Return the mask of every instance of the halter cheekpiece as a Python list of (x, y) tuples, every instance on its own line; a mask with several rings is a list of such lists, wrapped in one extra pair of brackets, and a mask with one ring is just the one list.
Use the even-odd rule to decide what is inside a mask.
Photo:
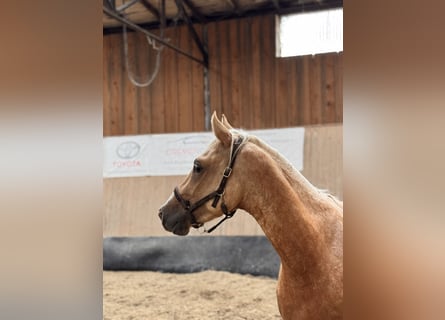
[(222, 219), (214, 226), (208, 230), (205, 230), (206, 233), (210, 233), (226, 220), (232, 217), (235, 213), (237, 209), (236, 208), (230, 211), (227, 207), (224, 201), (223, 195), (224, 195), (226, 183), (232, 172), (234, 163), (238, 153), (242, 145), (245, 138), (240, 136), (233, 141), (231, 150), (230, 159), (228, 165), (225, 169), (221, 180), (217, 190), (210, 193), (196, 202), (192, 204), (190, 201), (183, 198), (180, 193), (178, 187), (174, 187), (174, 195), (177, 200), (191, 217), (191, 225), (195, 228), (201, 227), (204, 223), (198, 223), (193, 213), (195, 210), (207, 202), (213, 199), (212, 206), (215, 209), (220, 199), (222, 199), (221, 208), (225, 217)]

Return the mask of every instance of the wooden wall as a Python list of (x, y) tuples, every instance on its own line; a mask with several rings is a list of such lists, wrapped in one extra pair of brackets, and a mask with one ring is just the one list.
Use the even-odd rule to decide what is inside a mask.
[[(104, 72), (103, 99), (104, 106), (103, 113), (103, 136), (199, 131), (204, 131), (204, 116), (203, 69), (201, 65), (167, 48), (162, 51), (160, 69), (157, 76), (151, 85), (145, 88), (136, 87), (129, 81), (125, 68), (122, 34), (106, 35), (103, 40), (103, 68)], [(148, 78), (154, 70), (156, 53), (148, 44), (146, 39), (142, 34), (130, 32), (128, 36), (129, 40), (129, 64), (138, 79), (142, 82)], [(188, 30), (183, 27), (166, 29), (165, 35), (173, 44), (177, 45), (199, 57), (198, 49), (194, 46)], [(200, 33), (202, 27), (196, 26)]]
[(326, 54), (311, 56), (284, 58), (275, 58), (275, 16), (261, 16), (243, 19), (224, 21), (208, 25), (210, 60), (210, 87), (212, 108), (227, 115), (234, 126), (250, 129), (288, 127), (342, 122), (342, 54)]
[[(275, 16), (269, 15), (216, 22), (206, 24), (210, 65), (209, 72), (211, 109), (226, 114), (235, 126), (250, 129), (273, 128), (342, 122), (342, 54), (331, 54), (286, 58), (275, 58)], [(103, 40), (104, 98), (104, 136), (155, 133), (205, 131), (203, 66), (167, 48), (163, 51), (160, 71), (152, 85), (147, 88), (137, 88), (129, 82), (124, 67), (122, 34), (106, 35)], [(146, 78), (154, 66), (154, 50), (149, 50), (146, 39), (141, 34), (129, 33), (129, 52), (130, 64), (137, 75)], [(166, 36), (175, 44), (199, 57), (198, 51), (186, 27), (182, 26), (166, 30)], [(203, 26), (195, 25), (201, 35)]]
[[(158, 209), (167, 199), (171, 194), (174, 187), (183, 180), (185, 176), (178, 176), (154, 177), (103, 179), (105, 212), (103, 219), (103, 236), (171, 236), (172, 234), (167, 232), (163, 229), (157, 214)], [(303, 175), (317, 187), (328, 190), (341, 199), (343, 194), (342, 189), (342, 125), (326, 125), (320, 126), (307, 127), (305, 132), (304, 155), (304, 164)], [(212, 235), (263, 235), (262, 230), (251, 216), (240, 209), (235, 216), (215, 231)], [(197, 230), (192, 230), (192, 234), (198, 234)]]

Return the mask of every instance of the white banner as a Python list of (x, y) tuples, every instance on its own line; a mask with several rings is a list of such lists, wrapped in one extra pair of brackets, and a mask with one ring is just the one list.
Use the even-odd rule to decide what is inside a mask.
[(213, 133), (209, 132), (203, 133), (169, 134), (157, 135), (153, 135), (152, 147), (155, 151), (150, 153), (150, 160), (149, 175), (186, 175), (192, 168), (194, 159), (200, 154), (205, 151), (207, 147), (214, 138)]
[[(104, 154), (103, 177), (151, 176), (184, 175), (192, 170), (193, 161), (198, 155), (204, 152), (214, 137), (213, 132), (166, 134), (108, 137), (104, 138)], [(281, 153), (299, 170), (303, 170), (304, 128), (273, 129), (249, 131), (247, 132), (263, 140)]]
[(249, 131), (249, 133), (256, 136), (280, 152), (284, 157), (290, 161), (297, 170), (301, 171), (303, 168), (304, 135), (304, 127), (297, 127), (293, 128), (275, 129), (259, 130)]
[(144, 176), (149, 175), (149, 155), (151, 147), (151, 135), (139, 135), (137, 136), (130, 136), (110, 137), (104, 138), (104, 152), (103, 175), (105, 177), (117, 177), (140, 176)]

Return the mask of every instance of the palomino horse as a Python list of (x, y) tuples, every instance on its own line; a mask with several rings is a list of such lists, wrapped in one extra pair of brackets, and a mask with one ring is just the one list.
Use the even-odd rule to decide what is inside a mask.
[(224, 116), (219, 120), (214, 112), (212, 119), (212, 126), (216, 139), (205, 152), (194, 161), (193, 169), (158, 212), (165, 229), (179, 235), (187, 235), (191, 227), (198, 228), (208, 221), (220, 216), (231, 217), (238, 207), (250, 213), (259, 224), (281, 258), (281, 263), (277, 288), (277, 297), (280, 314), (284, 320), (307, 319), (342, 319), (343, 283), (343, 204), (332, 196), (314, 187), (280, 154), (259, 139), (232, 128)]

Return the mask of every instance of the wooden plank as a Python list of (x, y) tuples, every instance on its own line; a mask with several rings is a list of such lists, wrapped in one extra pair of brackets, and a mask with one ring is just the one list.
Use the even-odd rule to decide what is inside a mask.
[(228, 40), (230, 47), (229, 60), (227, 64), (227, 68), (230, 69), (230, 85), (229, 92), (227, 92), (229, 104), (230, 104), (230, 114), (229, 112), (225, 115), (230, 119), (239, 119), (240, 117), (241, 108), (240, 104), (241, 98), (241, 84), (243, 76), (240, 71), (240, 64), (241, 66), (240, 57), (240, 47), (239, 24), (239, 20), (230, 20), (228, 27), (229, 28), (228, 35)]
[(112, 69), (110, 66), (111, 58), (110, 41), (110, 37), (104, 36), (103, 39), (103, 61), (102, 59), (103, 65), (103, 136), (107, 136), (111, 135), (111, 131), (110, 124), (111, 121), (110, 116), (110, 110), (111, 79)]
[(310, 72), (309, 76), (310, 86), (310, 93), (311, 115), (310, 124), (321, 124), (321, 106), (322, 102), (321, 97), (321, 55), (314, 55), (310, 60)]
[(240, 82), (240, 106), (238, 118), (230, 119), (232, 124), (237, 127), (242, 127), (246, 128), (246, 124), (250, 121), (252, 107), (251, 82), (251, 74), (252, 66), (250, 61), (251, 59), (251, 19), (243, 19), (238, 22), (239, 28), (239, 44), (240, 58), (239, 62)]
[(118, 34), (110, 36), (110, 48), (111, 52), (110, 71), (111, 90), (110, 91), (110, 108), (109, 110), (110, 114), (109, 118), (111, 122), (110, 121), (110, 126), (109, 135), (121, 135), (123, 132), (122, 101), (123, 99), (122, 84), (123, 66), (122, 51), (121, 53), (122, 46), (121, 35)]
[(335, 110), (336, 114), (336, 122), (338, 123), (342, 123), (343, 121), (343, 53), (341, 53), (336, 55), (335, 72), (335, 86), (336, 106)]
[[(165, 132), (168, 133), (178, 132), (178, 104), (177, 77), (177, 54), (173, 50), (167, 49), (164, 52), (165, 56), (164, 63), (164, 80), (163, 78), (164, 100), (165, 116), (164, 120)], [(177, 32), (176, 28), (170, 28), (166, 30), (166, 37), (172, 39), (177, 39)]]
[(325, 99), (322, 108), (322, 123), (336, 123), (336, 114), (335, 116), (336, 108), (335, 85), (335, 56), (332, 54), (328, 54), (324, 56), (324, 63), (322, 67), (324, 68), (324, 79), (323, 86)]
[[(150, 92), (150, 123), (151, 133), (165, 133), (165, 113), (164, 90), (164, 82), (166, 69), (166, 65), (168, 61), (166, 57), (171, 50), (165, 47), (164, 47), (161, 52), (160, 68), (157, 76), (152, 83), (149, 88)], [(154, 59), (150, 59), (150, 70), (153, 70), (155, 61)]]
[(287, 61), (283, 58), (277, 58), (275, 62), (275, 70), (276, 74), (275, 87), (275, 109), (276, 127), (287, 127), (289, 105), (288, 98), (288, 84), (289, 86), (288, 77), (288, 71), (287, 67), (288, 65)]
[(221, 110), (219, 110), (219, 114), (225, 114), (230, 117), (231, 111), (231, 102), (230, 97), (232, 92), (231, 83), (230, 53), (231, 47), (229, 32), (230, 26), (231, 21), (226, 20), (218, 23), (219, 27), (219, 36), (221, 44), (220, 48), (221, 56), (221, 67), (220, 71), (221, 77)]
[[(177, 56), (177, 68), (176, 79), (171, 80), (177, 82), (178, 92), (178, 132), (189, 132), (193, 130), (193, 118), (192, 99), (193, 91), (191, 69), (192, 61), (186, 57), (182, 56)], [(178, 27), (177, 34), (179, 42), (179, 47), (185, 51), (190, 52), (192, 46), (196, 46), (189, 33), (187, 26)]]
[(275, 50), (275, 30), (274, 17), (270, 15), (261, 17), (260, 23), (261, 25), (261, 30), (258, 36), (261, 40), (261, 62), (262, 68), (261, 81), (261, 96), (262, 106), (261, 110), (262, 118), (261, 128), (272, 128), (276, 127), (275, 113), (274, 109), (275, 93), (275, 74), (274, 70)]
[[(192, 100), (192, 118), (193, 116), (192, 129), (194, 131), (205, 131), (205, 116), (204, 109), (205, 111), (204, 98), (204, 83), (203, 79), (204, 75), (204, 67), (200, 64), (190, 61), (191, 69)], [(199, 49), (197, 46), (193, 45), (191, 49), (194, 56), (199, 56)], [(203, 35), (203, 27), (200, 25), (195, 25), (195, 29), (199, 35)]]
[[(123, 88), (124, 92), (123, 97), (124, 128), (123, 135), (133, 135), (138, 133), (138, 129), (137, 94), (137, 87), (130, 82), (128, 72), (130, 72), (136, 80), (139, 80), (139, 76), (137, 60), (136, 46), (135, 44), (137, 40), (136, 37), (137, 37), (136, 33), (128, 33), (128, 66), (129, 70), (125, 69), (122, 77), (123, 81)], [(124, 57), (124, 64), (125, 62), (125, 55)]]
[(304, 86), (304, 65), (303, 61), (304, 61), (302, 57), (298, 57), (296, 60), (296, 71), (295, 86), (297, 94), (296, 101), (296, 107), (297, 116), (296, 121), (294, 125), (299, 126), (303, 125), (304, 121), (304, 94), (303, 90)]
[(220, 27), (219, 23), (208, 24), (208, 33), (209, 67), (210, 94), (210, 100), (211, 112), (216, 111), (221, 114), (222, 93), (221, 74), (221, 49), (220, 32), (219, 34)]
[(252, 82), (251, 92), (250, 92), (253, 105), (251, 116), (252, 119), (249, 123), (248, 129), (252, 129), (261, 128), (261, 111), (260, 113), (262, 103), (261, 98), (261, 74), (262, 70), (261, 59), (261, 40), (262, 38), (260, 33), (261, 31), (261, 27), (260, 20), (253, 18), (252, 21), (251, 50), (250, 54), (252, 58), (251, 57), (251, 61), (252, 71), (250, 75), (252, 77), (251, 84)]
[(302, 110), (301, 108), (302, 113), (302, 117), (303, 121), (302, 121), (301, 125), (309, 125), (311, 122), (311, 104), (310, 95), (311, 91), (310, 90), (310, 62), (311, 56), (302, 56), (303, 65), (302, 74), (302, 86), (300, 94), (301, 94)]
[(224, 98), (226, 91), (225, 87), (226, 87), (225, 81), (227, 76), (227, 73), (225, 69), (225, 63), (226, 55), (225, 51), (227, 50), (226, 40), (224, 26), (220, 21), (218, 24), (217, 33), (219, 44), (219, 73), (220, 95), (220, 109), (216, 111), (221, 115), (224, 111), (224, 102), (225, 104)]
[(311, 126), (307, 127), (305, 133), (304, 156), (304, 166), (303, 175), (314, 185), (319, 188), (327, 190), (341, 199), (343, 195), (342, 188), (342, 125), (325, 125), (321, 126)]
[[(138, 40), (136, 44), (136, 49), (139, 68), (139, 74), (141, 75), (142, 81), (146, 82), (151, 77), (155, 67), (155, 61), (156, 51), (151, 48), (148, 44), (146, 37), (138, 33)], [(143, 134), (152, 133), (151, 124), (151, 99), (152, 85), (138, 89), (138, 133)]]
[(103, 230), (104, 236), (137, 236), (160, 235), (170, 235), (162, 229), (157, 213), (158, 209), (171, 193), (173, 189), (183, 178), (182, 176), (172, 176), (170, 177), (149, 177), (106, 179), (103, 180), (105, 209)]
[(297, 80), (299, 76), (299, 67), (298, 63), (299, 59), (293, 58), (288, 60), (288, 81), (289, 85), (288, 94), (288, 106), (289, 110), (288, 113), (287, 126), (295, 126), (299, 125), (300, 113), (298, 109), (299, 101), (299, 88), (297, 84)]

